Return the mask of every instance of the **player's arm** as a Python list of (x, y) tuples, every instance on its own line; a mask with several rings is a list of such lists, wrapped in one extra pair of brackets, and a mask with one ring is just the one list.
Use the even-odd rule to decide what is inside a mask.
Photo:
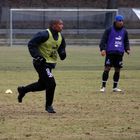
[(59, 56), (61, 60), (64, 60), (66, 57), (66, 43), (64, 37), (62, 35), (62, 41), (60, 46), (57, 51), (58, 51)]
[(42, 31), (44, 32), (40, 32), (35, 35), (29, 42), (28, 44), (28, 48), (30, 53), (33, 58), (42, 57), (42, 55), (40, 53), (39, 49), (38, 49), (40, 45), (46, 41), (48, 39), (49, 35), (47, 31)]
[(129, 54), (130, 54), (130, 46), (129, 42), (128, 33), (129, 32), (125, 31), (124, 42), (124, 48), (126, 53)]
[(108, 29), (104, 31), (106, 32), (104, 32), (99, 45), (100, 51), (102, 56), (105, 56), (106, 54), (106, 48), (108, 39), (109, 33), (111, 29), (111, 28)]

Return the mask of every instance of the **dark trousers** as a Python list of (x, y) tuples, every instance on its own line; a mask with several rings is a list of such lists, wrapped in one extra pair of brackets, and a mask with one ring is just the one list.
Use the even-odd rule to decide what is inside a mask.
[(46, 90), (46, 107), (49, 106), (51, 106), (53, 102), (55, 89), (56, 85), (55, 80), (51, 72), (51, 68), (46, 64), (40, 64), (33, 62), (34, 67), (37, 72), (39, 76), (39, 80), (36, 82), (26, 86), (25, 88), (27, 92), (33, 91), (31, 92)]

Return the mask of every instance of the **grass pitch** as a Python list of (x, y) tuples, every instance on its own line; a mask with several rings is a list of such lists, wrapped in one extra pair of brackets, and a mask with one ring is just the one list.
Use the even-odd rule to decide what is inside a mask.
[[(17, 86), (24, 85), (37, 81), (38, 77), (32, 65), (32, 59), (29, 54), (27, 47), (0, 47), (0, 124), (0, 140), (53, 140), (140, 140), (140, 85), (139, 87), (140, 79), (140, 55), (139, 57), (140, 47), (132, 47), (131, 56), (124, 55), (124, 67), (121, 72), (119, 87), (123, 89), (123, 93), (112, 93), (112, 84), (113, 69), (111, 70), (109, 79), (107, 85), (107, 90), (105, 94), (100, 93), (99, 91), (101, 84), (101, 77), (103, 70), (104, 58), (100, 56), (98, 47), (93, 46), (89, 47), (67, 46), (67, 59), (64, 61), (58, 61), (57, 67), (53, 72), (57, 84), (54, 102), (54, 107), (57, 113), (55, 114), (49, 114), (44, 110), (45, 100), (45, 96), (44, 92), (28, 93), (25, 97), (22, 104), (17, 103)], [(5, 90), (10, 89), (14, 92), (11, 94), (6, 94)]]

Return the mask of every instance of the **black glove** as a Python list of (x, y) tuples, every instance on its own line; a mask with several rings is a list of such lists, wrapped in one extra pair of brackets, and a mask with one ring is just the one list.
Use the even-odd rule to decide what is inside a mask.
[(37, 64), (41, 65), (46, 63), (46, 61), (44, 57), (40, 56), (36, 57), (38, 58), (34, 58), (34, 62)]
[(59, 52), (59, 56), (61, 60), (64, 60), (66, 57), (66, 53), (65, 52), (61, 52), (60, 54)]

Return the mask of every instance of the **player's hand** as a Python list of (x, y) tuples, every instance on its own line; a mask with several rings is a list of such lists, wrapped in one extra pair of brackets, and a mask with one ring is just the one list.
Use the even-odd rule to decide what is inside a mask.
[(101, 53), (102, 56), (105, 56), (106, 55), (106, 51), (104, 50), (102, 50)]
[(129, 55), (130, 54), (130, 50), (128, 50), (125, 52)]
[(61, 60), (64, 60), (66, 57), (66, 52), (65, 51), (60, 53), (59, 52), (59, 56)]

